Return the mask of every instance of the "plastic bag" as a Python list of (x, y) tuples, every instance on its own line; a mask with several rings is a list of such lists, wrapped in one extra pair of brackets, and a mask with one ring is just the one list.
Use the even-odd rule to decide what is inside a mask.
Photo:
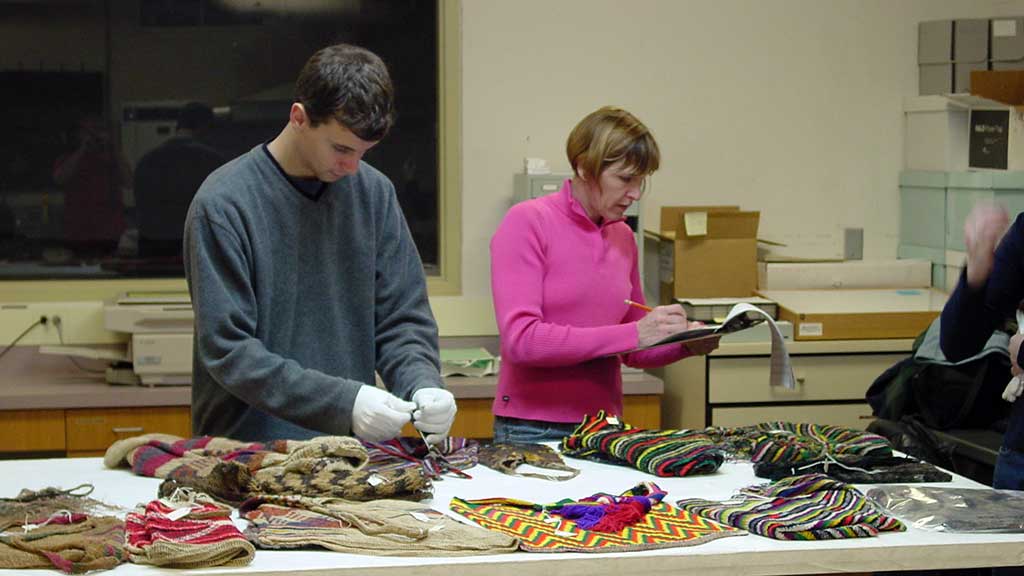
[(908, 485), (881, 485), (867, 490), (867, 496), (895, 516), (913, 527), (931, 531), (977, 533), (1001, 533), (1024, 532), (1024, 493), (1009, 490), (954, 488)]

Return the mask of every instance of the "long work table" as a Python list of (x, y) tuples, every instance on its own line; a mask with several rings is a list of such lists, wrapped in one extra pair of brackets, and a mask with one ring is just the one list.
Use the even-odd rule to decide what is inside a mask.
[[(624, 553), (517, 553), (453, 558), (364, 556), (313, 550), (280, 551), (258, 550), (252, 564), (244, 568), (209, 568), (199, 572), (126, 564), (114, 569), (112, 576), (197, 573), (208, 574), (323, 575), (358, 574), (416, 576), (498, 576), (628, 574), (783, 575), (1024, 565), (1024, 534), (959, 534), (931, 532), (909, 527), (906, 532), (884, 532), (877, 537), (826, 541), (779, 541), (751, 534), (719, 539), (693, 546)], [(562, 482), (507, 476), (479, 465), (469, 469), (472, 480), (449, 477), (434, 483), (433, 499), (424, 503), (457, 518), (448, 508), (451, 498), (510, 497), (545, 503), (567, 498), (580, 498), (599, 492), (620, 493), (642, 481), (653, 481), (668, 492), (667, 502), (693, 497), (726, 500), (738, 489), (765, 481), (754, 476), (749, 463), (727, 462), (714, 474), (681, 478), (660, 478), (623, 467), (567, 458), (566, 463), (583, 471), (574, 479)], [(85, 482), (96, 486), (92, 497), (128, 508), (155, 498), (160, 479), (133, 476), (127, 469), (105, 469), (100, 458), (0, 461), (0, 497), (11, 497), (23, 488), (40, 489), (49, 486), (69, 488)], [(929, 485), (982, 488), (980, 484), (955, 475), (953, 482)], [(245, 521), (235, 520), (241, 529)]]

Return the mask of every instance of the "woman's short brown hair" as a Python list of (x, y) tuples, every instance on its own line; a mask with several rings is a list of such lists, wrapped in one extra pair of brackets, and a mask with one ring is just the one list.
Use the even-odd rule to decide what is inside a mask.
[(578, 177), (583, 171), (587, 177), (596, 179), (611, 165), (622, 160), (626, 169), (637, 175), (646, 176), (657, 170), (660, 163), (660, 150), (651, 132), (639, 119), (621, 108), (605, 106), (589, 114), (578, 123), (568, 137), (566, 149), (569, 162)]

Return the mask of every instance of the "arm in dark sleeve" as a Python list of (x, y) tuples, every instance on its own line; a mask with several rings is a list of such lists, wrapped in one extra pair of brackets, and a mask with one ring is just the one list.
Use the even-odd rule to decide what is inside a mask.
[(417, 389), (429, 387), (443, 388), (440, 370), (437, 327), (429, 303), (425, 277), (421, 260), (397, 201), (393, 188), (389, 185), (381, 224), (378, 229), (375, 286), (376, 356), (376, 369), (385, 384), (394, 395), (408, 400)]
[(1024, 295), (1024, 213), (1016, 219), (996, 249), (993, 269), (984, 286), (973, 291), (966, 282), (966, 270), (961, 274), (956, 288), (951, 295), (941, 314), (940, 344), (944, 355), (951, 361), (958, 361), (978, 353), (991, 335), (1004, 319), (1012, 315)]
[(361, 383), (305, 368), (296, 361), (271, 352), (256, 335), (257, 303), (250, 277), (249, 244), (230, 227), (216, 222), (194, 203), (185, 231), (186, 269), (195, 316), (198, 360), (216, 382), (233, 395), (259, 410), (307, 428), (331, 434), (346, 435), (350, 433), (352, 406)]

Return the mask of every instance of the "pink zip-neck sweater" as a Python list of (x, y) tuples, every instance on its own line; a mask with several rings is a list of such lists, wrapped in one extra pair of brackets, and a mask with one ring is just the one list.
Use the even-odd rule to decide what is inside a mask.
[(625, 299), (644, 302), (638, 267), (638, 252), (632, 231), (622, 219), (596, 225), (572, 195), (570, 179), (566, 181), (560, 192), (517, 204), (508, 212), (491, 241), (491, 275), (494, 304), (501, 343), (501, 367), (493, 411), (495, 415), (552, 422), (578, 422), (599, 410), (622, 416), (621, 360), (634, 367), (660, 367), (690, 354), (684, 346), (667, 346), (616, 357), (613, 355), (638, 347), (638, 322), (646, 313), (624, 303)]

